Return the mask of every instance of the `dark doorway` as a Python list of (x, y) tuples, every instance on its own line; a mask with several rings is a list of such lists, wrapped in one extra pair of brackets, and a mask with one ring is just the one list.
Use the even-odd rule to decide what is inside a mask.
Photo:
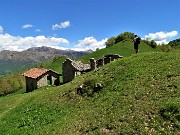
[(50, 76), (47, 76), (47, 83), (48, 85), (52, 85), (52, 76), (48, 75)]

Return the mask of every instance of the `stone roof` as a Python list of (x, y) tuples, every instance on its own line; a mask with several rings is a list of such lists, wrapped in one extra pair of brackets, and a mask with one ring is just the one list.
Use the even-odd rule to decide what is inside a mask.
[(71, 63), (74, 68), (78, 71), (85, 71), (90, 69), (90, 67), (91, 69), (90, 64), (84, 64), (80, 61), (72, 61)]
[(54, 71), (49, 69), (37, 68), (33, 68), (29, 70), (22, 75), (24, 76), (35, 79), (48, 72), (49, 71), (53, 72), (57, 74), (60, 74)]

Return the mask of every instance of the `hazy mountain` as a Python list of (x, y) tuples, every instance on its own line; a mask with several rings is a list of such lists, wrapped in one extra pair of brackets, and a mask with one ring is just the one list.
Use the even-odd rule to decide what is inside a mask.
[(37, 64), (44, 61), (50, 60), (57, 56), (66, 56), (70, 58), (75, 58), (83, 56), (92, 52), (91, 50), (87, 51), (82, 51), (64, 50), (60, 50), (48, 47), (42, 46), (44, 47), (34, 47), (21, 52), (5, 50), (0, 51), (0, 75), (5, 75), (12, 72), (16, 71), (23, 68)]

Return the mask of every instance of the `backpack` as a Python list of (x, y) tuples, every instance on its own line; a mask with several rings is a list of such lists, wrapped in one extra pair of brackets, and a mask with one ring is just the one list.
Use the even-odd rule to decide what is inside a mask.
[(141, 38), (139, 37), (137, 37), (135, 42), (139, 44), (140, 44)]

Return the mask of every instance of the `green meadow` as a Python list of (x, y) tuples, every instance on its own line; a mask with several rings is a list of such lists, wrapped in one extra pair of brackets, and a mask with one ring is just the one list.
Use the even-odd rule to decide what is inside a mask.
[[(71, 135), (83, 135), (87, 134), (108, 135), (150, 134), (170, 134), (175, 135), (180, 134), (180, 53), (170, 52), (161, 52), (148, 46), (147, 44), (143, 43), (140, 44), (140, 53), (134, 55), (133, 44), (130, 40), (119, 43), (107, 48), (98, 50), (91, 54), (77, 59), (82, 61), (87, 64), (90, 58), (98, 59), (107, 54), (118, 54), (124, 56), (124, 58), (114, 61), (93, 71), (78, 76), (72, 81), (57, 87), (49, 86), (41, 88), (29, 93), (25, 93), (25, 88), (23, 87), (20, 92), (1, 97), (0, 98), (0, 134), (3, 135), (46, 135), (58, 134), (62, 135), (66, 134)], [(62, 72), (61, 67), (65, 57), (55, 58), (53, 61), (39, 65), (41, 66), (39, 67), (50, 68), (60, 73)], [(93, 88), (95, 83), (100, 83), (102, 87), (101, 91), (94, 91)], [(77, 90), (83, 83), (85, 87), (83, 89), (82, 94), (78, 94)]]

